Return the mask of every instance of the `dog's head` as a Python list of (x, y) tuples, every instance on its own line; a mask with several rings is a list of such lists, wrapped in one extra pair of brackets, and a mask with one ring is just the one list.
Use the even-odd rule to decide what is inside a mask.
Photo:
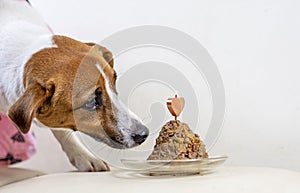
[(56, 47), (44, 49), (33, 55), (26, 65), (23, 76), (25, 91), (21, 97), (10, 108), (8, 114), (11, 119), (24, 134), (29, 131), (33, 118), (37, 118), (40, 122), (49, 127), (54, 128), (63, 128), (77, 130), (87, 134), (91, 136), (97, 140), (102, 141), (115, 148), (127, 148), (136, 146), (144, 142), (148, 135), (149, 131), (134, 113), (127, 109), (120, 101), (117, 96), (116, 85), (117, 76), (113, 66), (112, 53), (105, 48), (91, 43), (85, 44), (69, 38), (61, 36), (54, 36), (53, 41)]

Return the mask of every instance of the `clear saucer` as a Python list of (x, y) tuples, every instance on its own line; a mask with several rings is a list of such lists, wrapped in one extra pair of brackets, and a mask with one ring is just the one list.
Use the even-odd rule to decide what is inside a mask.
[(212, 157), (199, 159), (175, 160), (138, 160), (122, 159), (121, 161), (128, 169), (133, 170), (143, 174), (152, 175), (185, 175), (202, 174), (211, 172), (218, 166), (225, 162), (228, 157), (226, 156), (216, 156)]

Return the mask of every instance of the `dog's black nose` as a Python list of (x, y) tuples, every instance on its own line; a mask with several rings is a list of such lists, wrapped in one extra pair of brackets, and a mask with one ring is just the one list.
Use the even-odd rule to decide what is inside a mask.
[(148, 135), (145, 135), (133, 134), (132, 137), (135, 142), (140, 145), (141, 144), (145, 141)]
[(140, 126), (139, 131), (138, 133), (135, 133), (131, 135), (131, 136), (135, 143), (139, 144), (139, 145), (143, 143), (145, 141), (149, 134), (149, 132), (148, 128), (144, 126)]

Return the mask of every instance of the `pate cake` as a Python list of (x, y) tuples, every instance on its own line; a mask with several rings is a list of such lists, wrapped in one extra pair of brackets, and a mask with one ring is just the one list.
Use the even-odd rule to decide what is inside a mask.
[(207, 158), (208, 156), (207, 151), (206, 153), (205, 145), (198, 135), (193, 133), (192, 131), (186, 123), (183, 123), (178, 120), (171, 120), (164, 125), (161, 130), (158, 137), (157, 137), (153, 152), (149, 155), (148, 160), (173, 160), (192, 159)]

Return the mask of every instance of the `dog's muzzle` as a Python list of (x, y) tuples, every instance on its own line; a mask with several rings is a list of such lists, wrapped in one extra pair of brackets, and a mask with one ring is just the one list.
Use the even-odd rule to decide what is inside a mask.
[(147, 138), (149, 134), (149, 129), (140, 122), (136, 120), (132, 120), (130, 128), (126, 129), (126, 131), (122, 136), (120, 135), (112, 136), (111, 139), (114, 144), (115, 147), (121, 149), (134, 147), (142, 144)]

